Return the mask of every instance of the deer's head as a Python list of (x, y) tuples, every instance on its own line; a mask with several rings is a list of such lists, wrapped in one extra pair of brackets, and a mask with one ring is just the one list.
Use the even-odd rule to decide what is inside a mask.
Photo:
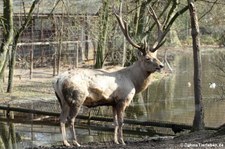
[[(164, 67), (163, 63), (159, 61), (157, 57), (156, 56), (156, 50), (164, 43), (162, 42), (161, 42), (165, 36), (160, 28), (160, 24), (161, 23), (157, 22), (158, 30), (158, 36), (159, 36), (157, 40), (151, 48), (146, 41), (145, 39), (144, 43), (138, 44), (134, 42), (131, 38), (129, 34), (127, 22), (122, 19), (122, 17), (115, 13), (114, 13), (116, 17), (120, 27), (123, 33), (127, 40), (131, 45), (139, 50), (138, 54), (138, 58), (141, 64), (140, 63), (140, 67), (141, 67), (147, 71), (147, 72), (152, 73), (159, 70)], [(155, 15), (154, 10), (152, 13), (154, 19)]]
[(160, 71), (164, 66), (162, 62), (157, 58), (155, 53), (153, 52), (149, 52), (151, 51), (147, 52), (146, 53), (145, 55), (140, 52), (138, 52), (138, 59), (140, 62), (140, 67), (146, 71), (150, 73), (152, 73), (156, 71)]

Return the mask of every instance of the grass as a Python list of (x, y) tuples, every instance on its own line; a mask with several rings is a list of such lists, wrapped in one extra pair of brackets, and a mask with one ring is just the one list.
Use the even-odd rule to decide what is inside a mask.
[[(2, 100), (17, 99), (17, 100), (24, 99), (38, 99), (42, 98), (46, 99), (51, 98), (55, 98), (54, 91), (52, 87), (52, 81), (53, 79), (51, 70), (44, 68), (41, 69), (34, 69), (33, 78), (31, 79), (29, 79), (29, 74), (28, 70), (21, 73), (21, 70), (17, 70), (15, 71), (14, 84), (13, 92), (11, 93), (6, 93), (6, 92), (0, 95), (0, 103)], [(4, 91), (7, 87), (7, 82), (5, 82), (4, 85)]]

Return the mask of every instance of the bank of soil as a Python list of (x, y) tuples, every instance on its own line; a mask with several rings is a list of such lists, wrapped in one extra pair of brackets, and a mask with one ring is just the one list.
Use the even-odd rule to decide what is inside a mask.
[[(222, 131), (222, 129), (219, 131), (211, 131), (211, 130), (188, 133), (177, 136), (173, 138), (170, 137), (166, 139), (158, 137), (160, 138), (155, 137), (154, 139), (142, 139), (130, 141), (126, 141), (126, 145), (117, 145), (112, 142), (107, 142), (81, 144), (83, 145), (80, 147), (79, 148), (96, 149), (100, 148), (125, 149), (184, 149), (182, 148), (197, 149), (202, 148), (206, 149), (217, 148), (221, 148), (221, 149), (225, 148), (225, 137), (224, 128)], [(48, 146), (36, 147), (38, 149), (72, 149), (77, 148), (79, 147), (66, 147), (61, 145), (57, 145), (51, 146), (52, 145)]]

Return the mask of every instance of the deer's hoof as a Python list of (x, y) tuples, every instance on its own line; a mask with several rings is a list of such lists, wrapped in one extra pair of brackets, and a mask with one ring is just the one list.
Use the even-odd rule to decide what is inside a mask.
[(71, 146), (66, 139), (65, 141), (64, 139), (63, 144), (65, 146), (70, 147)]
[(77, 146), (78, 147), (82, 146), (75, 140), (73, 140), (73, 145)]
[(115, 144), (119, 144), (119, 142), (118, 141), (114, 141)]
[(121, 143), (122, 145), (126, 145), (126, 144), (123, 140)]
[(120, 144), (125, 145), (126, 145), (126, 144), (122, 138), (119, 142)]

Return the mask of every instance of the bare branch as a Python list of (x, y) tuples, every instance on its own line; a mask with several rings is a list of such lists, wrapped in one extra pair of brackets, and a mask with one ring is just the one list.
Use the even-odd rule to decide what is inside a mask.
[[(51, 11), (48, 16), (49, 18), (52, 14), (53, 16), (53, 13), (55, 9), (61, 0), (58, 0)], [(62, 2), (63, 2), (63, 1), (62, 0)]]
[[(35, 0), (35, 2), (34, 0), (30, 8), (29, 12), (27, 16), (25, 14), (26, 18), (25, 16), (25, 21), (20, 29), (19, 28), (18, 34), (20, 35), (25, 29), (29, 24), (32, 18), (33, 11), (34, 11), (36, 4), (38, 4), (39, 0)], [(24, 6), (24, 1), (23, 4)], [(24, 8), (25, 10), (25, 7)]]
[(209, 13), (210, 13), (213, 8), (217, 3), (218, 0), (213, 1), (215, 2), (211, 2), (213, 3), (209, 10), (204, 13), (198, 20), (200, 20), (204, 17)]
[[(200, 1), (208, 3), (213, 3), (214, 5), (215, 2), (214, 2), (207, 0), (197, 0), (195, 1)], [(216, 0), (216, 3), (217, 4), (221, 5), (225, 5), (225, 3), (221, 2), (219, 2)]]
[[(164, 24), (165, 24), (166, 27), (168, 23), (174, 13), (177, 8), (178, 4), (178, 1), (177, 0), (173, 0), (172, 7), (171, 7), (167, 16)], [(172, 2), (171, 0), (170, 2)]]

